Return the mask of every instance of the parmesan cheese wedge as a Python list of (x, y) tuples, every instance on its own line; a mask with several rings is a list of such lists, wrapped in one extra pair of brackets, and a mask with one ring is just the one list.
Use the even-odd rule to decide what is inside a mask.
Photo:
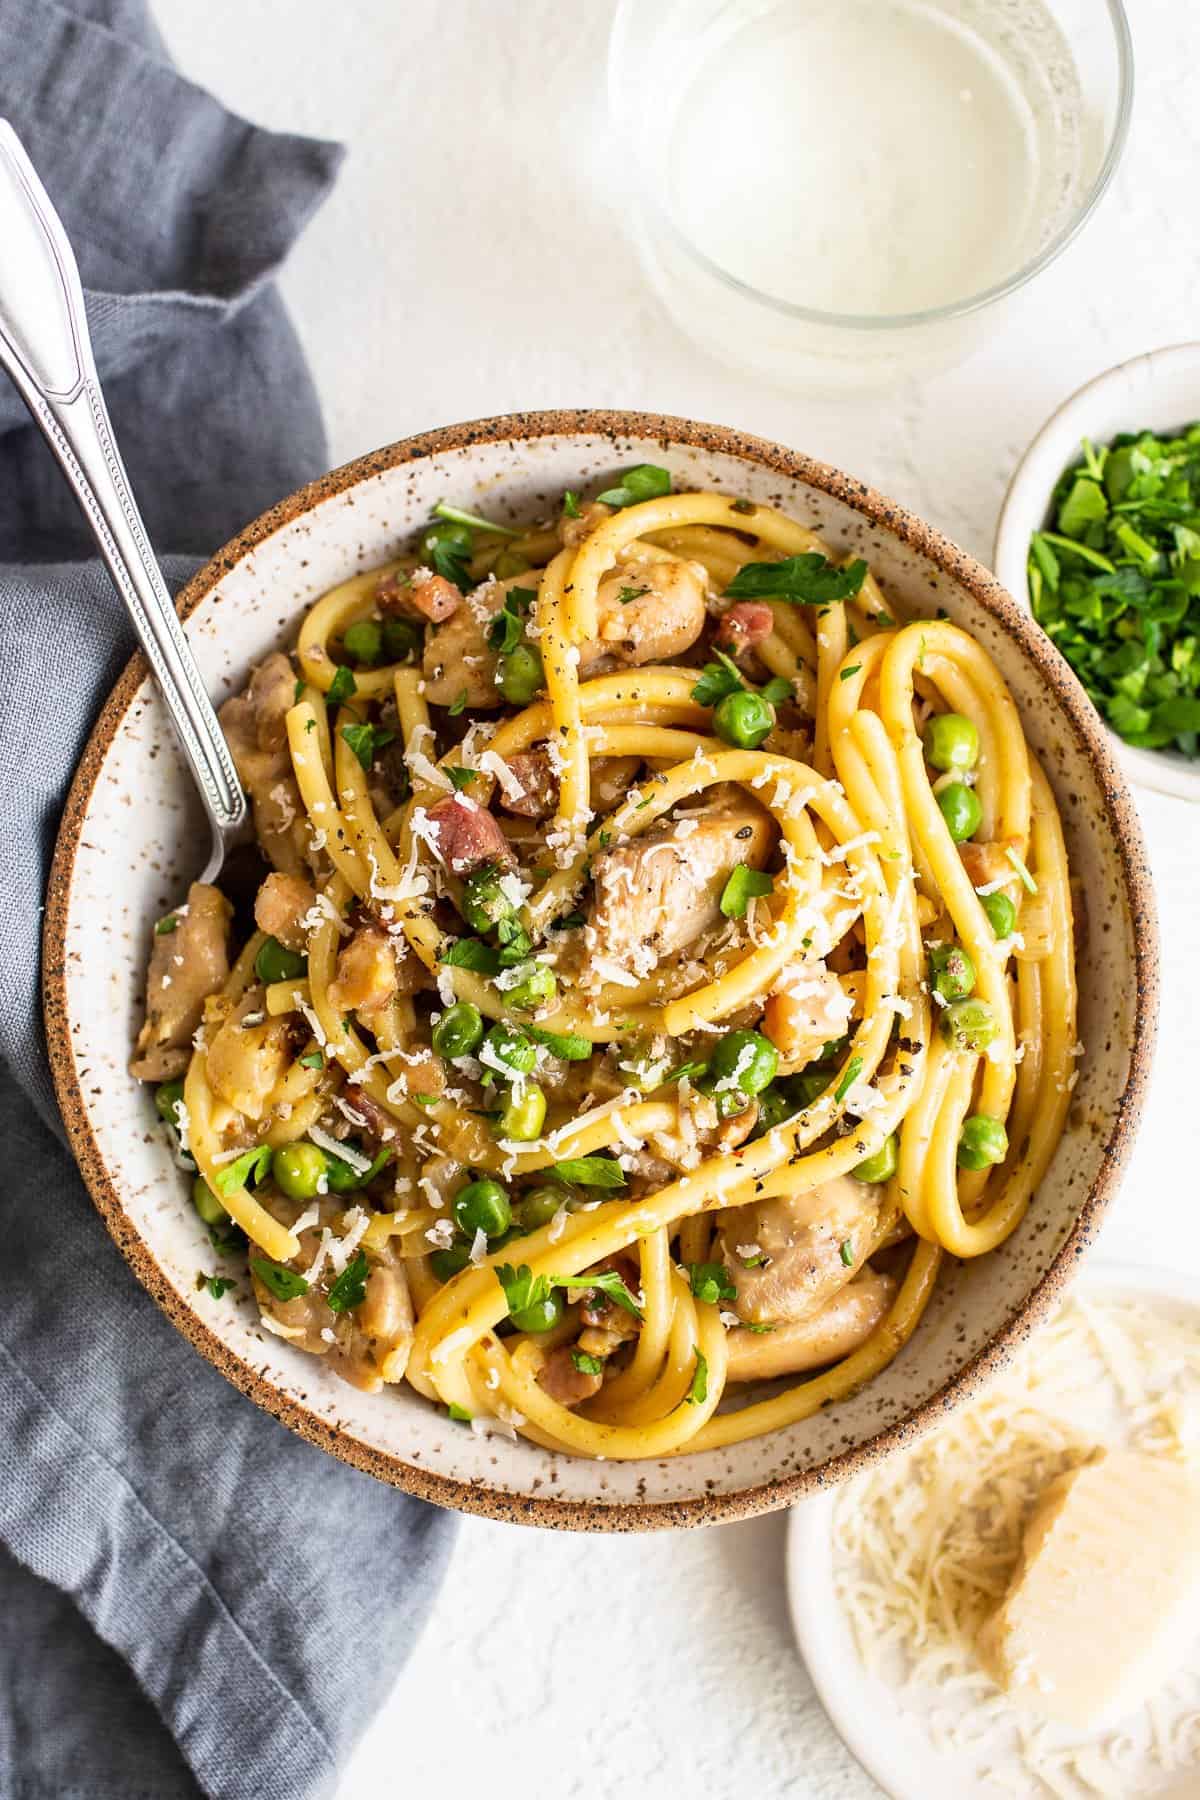
[(1089, 1731), (1132, 1712), (1173, 1674), (1200, 1626), (1200, 1477), (1180, 1463), (1147, 1454), (1112, 1451), (1053, 1481), (1041, 1497), (1024, 1534), (1021, 1558), (1000, 1608), (984, 1625), (977, 1644), (982, 1661), (1015, 1701), (1065, 1725)]

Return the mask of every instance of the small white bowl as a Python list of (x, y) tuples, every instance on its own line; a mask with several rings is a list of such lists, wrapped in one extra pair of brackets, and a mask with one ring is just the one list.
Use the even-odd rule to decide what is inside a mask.
[[(860, 1659), (850, 1622), (837, 1592), (833, 1532), (841, 1491), (834, 1487), (794, 1505), (789, 1516), (786, 1587), (798, 1646), (824, 1710), (848, 1749), (890, 1800), (991, 1800), (1002, 1790), (980, 1776), (977, 1752), (941, 1753), (924, 1731), (925, 1716), (915, 1699), (867, 1670)], [(1078, 1289), (1084, 1296), (1138, 1299), (1200, 1320), (1200, 1279), (1195, 1275), (1131, 1264), (1095, 1263), (1082, 1272)], [(1159, 1800), (1195, 1800), (1196, 1774), (1192, 1768), (1178, 1772), (1154, 1792)], [(1025, 1771), (1016, 1756), (988, 1747), (993, 1768), (1010, 1780), (1019, 1780)]]
[[(1200, 343), (1192, 342), (1166, 347), (1139, 355), (1094, 378), (1063, 402), (1035, 437), (1011, 479), (998, 520), (992, 566), (1001, 583), (1025, 610), (1031, 611), (1026, 571), (1030, 535), (1046, 524), (1051, 493), (1064, 470), (1077, 460), (1084, 436), (1101, 445), (1119, 432), (1148, 428), (1161, 434), (1176, 431), (1200, 418)], [(1200, 803), (1200, 760), (1189, 760), (1176, 751), (1139, 748), (1109, 734), (1129, 777), (1138, 785)]]

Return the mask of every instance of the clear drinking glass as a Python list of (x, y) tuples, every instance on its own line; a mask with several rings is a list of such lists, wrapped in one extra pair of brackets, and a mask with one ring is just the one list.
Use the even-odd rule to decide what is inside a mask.
[(1113, 176), (1127, 133), (1132, 93), (1132, 44), (1122, 0), (618, 0), (609, 56), (610, 101), (618, 138), (636, 172), (638, 241), (647, 274), (677, 323), (706, 349), (737, 365), (796, 386), (876, 386), (958, 361), (993, 322), (993, 308), (1043, 269), (1082, 227)]

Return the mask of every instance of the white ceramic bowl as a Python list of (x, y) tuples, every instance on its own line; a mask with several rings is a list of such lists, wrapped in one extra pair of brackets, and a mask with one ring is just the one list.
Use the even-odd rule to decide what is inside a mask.
[[(890, 1800), (994, 1800), (1001, 1791), (1019, 1792), (979, 1779), (979, 1755), (943, 1755), (933, 1748), (912, 1699), (865, 1669), (859, 1657), (850, 1623), (836, 1591), (833, 1532), (839, 1493), (831, 1491), (803, 1501), (793, 1509), (789, 1521), (787, 1553), (787, 1595), (799, 1648), (825, 1710), (845, 1744)], [(1086, 1295), (1146, 1299), (1200, 1323), (1200, 1278), (1130, 1265), (1096, 1263), (1090, 1267), (1081, 1285)], [(1159, 1800), (1196, 1800), (1196, 1774), (1193, 1769), (1152, 1790)], [(998, 1773), (1018, 1782), (1023, 1772), (1014, 1759), (1000, 1759)]]
[[(1095, 377), (1063, 402), (1036, 436), (1015, 471), (1006, 494), (997, 525), (993, 563), (999, 582), (1029, 611), (1030, 605), (1026, 571), (1030, 534), (1046, 525), (1051, 494), (1063, 471), (1078, 459), (1083, 437), (1102, 444), (1121, 431), (1151, 430), (1167, 434), (1200, 419), (1200, 343), (1183, 343), (1142, 354)], [(1116, 752), (1134, 783), (1165, 793), (1200, 802), (1200, 759), (1192, 760), (1173, 750), (1154, 750), (1131, 746), (1110, 732)]]
[(364, 1396), (262, 1328), (244, 1282), (217, 1301), (195, 1286), (198, 1269), (212, 1269), (212, 1253), (161, 1136), (149, 1093), (125, 1071), (142, 1004), (151, 923), (176, 902), (205, 855), (200, 810), (143, 662), (131, 663), (97, 723), (66, 806), (48, 898), (44, 957), (47, 1036), (64, 1118), (95, 1201), (138, 1276), (183, 1333), (240, 1387), (298, 1431), (361, 1468), (438, 1502), (505, 1518), (590, 1530), (697, 1524), (779, 1506), (875, 1457), (968, 1391), (1047, 1308), (1091, 1241), (1131, 1143), (1152, 1056), (1156, 1007), (1156, 931), (1149, 873), (1135, 812), (1097, 719), (1059, 655), (981, 566), (920, 521), (855, 480), (783, 448), (721, 428), (650, 414), (560, 412), (509, 417), (450, 428), (392, 446), (322, 478), (249, 527), (191, 582), (180, 603), (206, 682), (219, 699), (243, 685), (253, 662), (292, 637), (304, 608), (337, 581), (390, 559), (442, 499), (526, 521), (546, 516), (566, 489), (602, 485), (615, 469), (645, 460), (670, 466), (679, 487), (713, 487), (778, 506), (818, 527), (839, 550), (862, 554), (900, 601), (920, 615), (944, 609), (976, 634), (999, 663), (1060, 801), (1073, 865), (1089, 893), (1095, 925), (1083, 972), (1080, 1032), (1087, 1045), (1069, 1126), (1027, 1219), (999, 1252), (946, 1274), (912, 1344), (863, 1392), (790, 1429), (725, 1450), (649, 1463), (605, 1463), (551, 1455), (531, 1443), (477, 1437), (406, 1388)]

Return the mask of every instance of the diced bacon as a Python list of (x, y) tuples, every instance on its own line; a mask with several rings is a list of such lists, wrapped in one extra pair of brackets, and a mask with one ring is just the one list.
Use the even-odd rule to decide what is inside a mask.
[(771, 608), (767, 603), (759, 601), (738, 601), (724, 614), (716, 631), (715, 640), (718, 645), (736, 652), (760, 644), (773, 630), (773, 616)]
[(522, 787), (522, 797), (510, 796), (501, 798), (501, 804), (507, 812), (526, 818), (545, 819), (552, 815), (557, 804), (558, 781), (551, 769), (548, 756), (545, 749), (514, 753), (506, 759), (510, 770)]
[(473, 803), (465, 803), (462, 796), (453, 793), (428, 810), (427, 825), (431, 828), (429, 841), (436, 845), (437, 856), (453, 874), (461, 876), (486, 863), (515, 864), (515, 858), (498, 822), (490, 812)]
[(406, 617), (425, 622), (440, 623), (452, 616), (461, 604), (463, 596), (457, 585), (449, 580), (424, 569), (417, 569), (409, 579), (393, 577), (381, 583), (377, 595), (379, 606), (384, 613)]

